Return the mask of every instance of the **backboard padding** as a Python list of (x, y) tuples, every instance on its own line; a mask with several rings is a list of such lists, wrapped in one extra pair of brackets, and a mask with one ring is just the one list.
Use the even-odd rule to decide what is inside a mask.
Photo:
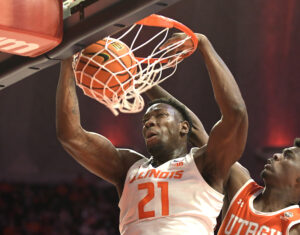
[(85, 18), (81, 21), (78, 12), (64, 20), (64, 34), (62, 43), (51, 51), (45, 54), (35, 58), (16, 56), (11, 56), (4, 53), (0, 53), (0, 90), (4, 89), (9, 86), (43, 69), (51, 66), (60, 62), (60, 60), (69, 57), (92, 43), (99, 40), (104, 37), (117, 32), (127, 26), (131, 25), (136, 22), (153, 13), (158, 12), (181, 0), (113, 0), (115, 1), (107, 0), (103, 1), (99, 1), (87, 7), (84, 12)]

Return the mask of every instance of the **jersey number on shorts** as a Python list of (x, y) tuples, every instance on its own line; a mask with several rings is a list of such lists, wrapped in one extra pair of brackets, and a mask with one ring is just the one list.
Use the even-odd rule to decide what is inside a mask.
[[(144, 208), (146, 204), (152, 200), (155, 196), (155, 187), (154, 183), (150, 182), (139, 184), (138, 185), (138, 190), (142, 190), (147, 189), (147, 194), (138, 204), (139, 219), (150, 218), (148, 217), (153, 217), (155, 216), (155, 212), (154, 210), (150, 211), (145, 211)], [(157, 187), (161, 189), (161, 200), (162, 216), (166, 216), (169, 215), (169, 207), (168, 188), (168, 182), (157, 182)]]

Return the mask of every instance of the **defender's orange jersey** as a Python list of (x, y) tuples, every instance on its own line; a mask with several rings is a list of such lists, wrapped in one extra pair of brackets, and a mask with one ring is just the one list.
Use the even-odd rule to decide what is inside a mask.
[(254, 199), (262, 192), (263, 188), (256, 183), (252, 180), (249, 180), (236, 194), (232, 200), (226, 215), (219, 230), (218, 235), (279, 235), (288, 235), (291, 227), (296, 224), (300, 223), (300, 209), (298, 205), (291, 206), (275, 212), (261, 212), (254, 209), (253, 204)]

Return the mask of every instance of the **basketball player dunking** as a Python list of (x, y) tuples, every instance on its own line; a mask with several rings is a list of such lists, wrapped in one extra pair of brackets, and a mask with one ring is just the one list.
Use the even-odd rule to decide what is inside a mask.
[[(208, 39), (203, 35), (197, 34), (199, 42), (199, 49), (203, 57), (209, 73), (213, 88), (216, 101), (222, 114), (221, 118), (212, 129), (206, 145), (202, 146), (206, 140), (203, 134), (203, 140), (193, 142), (197, 146), (188, 153), (187, 146), (189, 133), (193, 127), (198, 129), (199, 125), (192, 125), (189, 121), (189, 112), (176, 101), (156, 100), (147, 110), (143, 119), (143, 134), (148, 152), (152, 155), (149, 159), (132, 150), (115, 148), (109, 140), (99, 134), (88, 132), (81, 127), (78, 102), (76, 94), (74, 78), (70, 60), (63, 61), (57, 91), (57, 112), (56, 117), (57, 135), (64, 148), (82, 165), (96, 175), (115, 185), (120, 197), (120, 233), (126, 235), (151, 235), (155, 234), (164, 235), (180, 235), (184, 234), (195, 235), (213, 234), (216, 218), (219, 214), (223, 204), (223, 188), (230, 168), (240, 157), (244, 149), (248, 127), (248, 121), (246, 108), (238, 87), (232, 75), (224, 63), (216, 53)], [(172, 43), (186, 36), (183, 34), (177, 34), (164, 45)], [(180, 50), (191, 47), (191, 41), (187, 41)], [(155, 99), (155, 91), (149, 96)]]

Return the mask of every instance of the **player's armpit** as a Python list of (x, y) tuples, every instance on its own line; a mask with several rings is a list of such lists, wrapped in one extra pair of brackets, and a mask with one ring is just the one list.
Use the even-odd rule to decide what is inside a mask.
[(122, 159), (121, 155), (112, 143), (108, 139), (101, 135), (92, 132), (88, 132), (80, 128), (74, 134), (67, 139), (60, 139), (60, 141), (65, 150), (79, 163), (92, 173), (115, 185), (119, 184), (120, 181), (122, 181), (125, 174), (125, 168)]
[(202, 173), (213, 187), (221, 192), (228, 177), (228, 174), (231, 167), (241, 156), (243, 152), (245, 146), (247, 134), (248, 126), (248, 119), (246, 110), (241, 110), (239, 114), (238, 114), (230, 120), (225, 120), (221, 119), (213, 128), (210, 134), (205, 155), (202, 164), (203, 169)]
[(147, 160), (147, 158), (141, 154), (135, 151), (130, 149), (118, 148), (119, 156), (120, 156), (123, 167), (123, 175), (121, 178), (121, 179), (118, 184), (115, 185), (117, 189), (119, 196), (120, 199), (123, 191), (124, 184), (126, 179), (127, 173), (131, 166), (136, 162), (141, 159), (143, 159)]
[(300, 224), (298, 224), (294, 225), (291, 229), (290, 228), (289, 235), (299, 235), (300, 233)]

